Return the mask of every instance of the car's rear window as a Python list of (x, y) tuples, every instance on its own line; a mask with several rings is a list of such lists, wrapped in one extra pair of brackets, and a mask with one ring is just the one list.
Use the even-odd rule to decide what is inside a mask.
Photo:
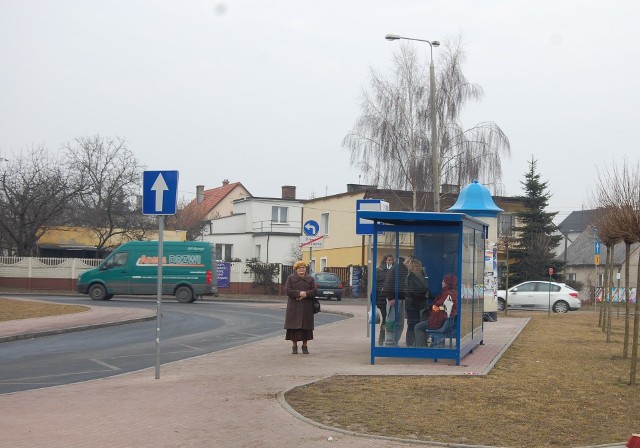
[(324, 281), (322, 282), (331, 281), (339, 281), (338, 277), (334, 274), (326, 273), (320, 273), (315, 275), (318, 281)]

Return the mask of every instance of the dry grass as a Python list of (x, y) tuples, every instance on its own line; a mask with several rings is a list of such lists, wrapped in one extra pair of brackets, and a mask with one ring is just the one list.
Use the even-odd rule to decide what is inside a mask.
[(34, 317), (42, 317), (60, 315), (86, 311), (88, 307), (77, 305), (72, 305), (54, 304), (34, 301), (22, 300), (15, 300), (0, 298), (0, 322), (5, 321), (29, 318)]
[(452, 443), (516, 447), (568, 447), (623, 442), (640, 429), (640, 386), (629, 386), (630, 361), (622, 359), (624, 319), (614, 316), (612, 342), (606, 343), (606, 336), (597, 326), (597, 314), (587, 311), (549, 316), (545, 313), (517, 313), (509, 311), (509, 315), (532, 317), (530, 323), (487, 376), (420, 376), (337, 376), (291, 391), (286, 398), (289, 404), (304, 416), (327, 425), (358, 432), (411, 439)]

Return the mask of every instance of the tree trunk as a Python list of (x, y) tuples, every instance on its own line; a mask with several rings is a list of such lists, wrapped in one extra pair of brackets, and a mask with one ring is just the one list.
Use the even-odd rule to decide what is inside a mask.
[(630, 330), (630, 315), (629, 292), (629, 277), (631, 249), (631, 243), (627, 242), (625, 248), (625, 280), (624, 284), (625, 292), (625, 328), (624, 332), (623, 355), (623, 359), (627, 359), (628, 357), (629, 336)]
[[(640, 320), (640, 301), (637, 293), (636, 295), (636, 300), (634, 312), (633, 338), (632, 341), (631, 367), (630, 372), (630, 385), (635, 385), (636, 383), (637, 358), (638, 352), (638, 339)], [(637, 291), (640, 290), (640, 253), (639, 258), (637, 277), (638, 280), (637, 285)]]
[(609, 282), (607, 286), (608, 296), (605, 318), (606, 318), (606, 341), (607, 343), (611, 342), (611, 328), (612, 310), (613, 288), (614, 255), (615, 245), (616, 244), (612, 244), (611, 249), (611, 256), (609, 262)]
[[(604, 245), (607, 249), (607, 254), (605, 258), (603, 281), (602, 287), (601, 304), (599, 315), (598, 327), (601, 327), (603, 332), (605, 331), (605, 313), (606, 295), (608, 280), (608, 267), (610, 258), (610, 254), (609, 245)], [(597, 278), (596, 281), (597, 284)]]

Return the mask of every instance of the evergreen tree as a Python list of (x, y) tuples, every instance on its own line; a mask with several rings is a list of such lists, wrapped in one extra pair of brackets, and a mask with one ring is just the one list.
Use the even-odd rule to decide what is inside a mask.
[(525, 175), (525, 181), (521, 182), (526, 194), (518, 199), (523, 201), (525, 207), (523, 211), (516, 213), (518, 220), (516, 244), (510, 255), (514, 262), (510, 265), (509, 274), (509, 284), (513, 285), (530, 280), (549, 280), (548, 269), (553, 268), (552, 281), (562, 281), (564, 276), (560, 274), (564, 267), (564, 263), (556, 257), (554, 250), (561, 243), (562, 235), (553, 235), (556, 227), (552, 221), (557, 212), (550, 213), (545, 211), (551, 195), (546, 191), (548, 184), (540, 180), (540, 174), (536, 172), (537, 161), (532, 158), (529, 164), (529, 170)]

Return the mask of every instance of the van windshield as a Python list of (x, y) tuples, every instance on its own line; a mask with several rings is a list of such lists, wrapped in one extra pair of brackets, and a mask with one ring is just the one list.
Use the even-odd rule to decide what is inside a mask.
[(120, 252), (114, 254), (106, 260), (103, 266), (103, 269), (108, 269), (126, 266), (127, 261), (128, 257), (128, 253), (124, 252)]

